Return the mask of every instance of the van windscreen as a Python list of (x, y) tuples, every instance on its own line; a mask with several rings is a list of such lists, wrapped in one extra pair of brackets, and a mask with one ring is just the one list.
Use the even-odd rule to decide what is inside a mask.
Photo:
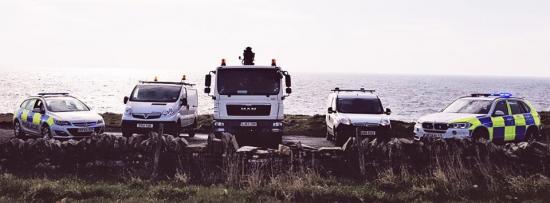
[(130, 97), (130, 101), (143, 102), (176, 102), (179, 98), (182, 86), (174, 85), (137, 85), (134, 89)]

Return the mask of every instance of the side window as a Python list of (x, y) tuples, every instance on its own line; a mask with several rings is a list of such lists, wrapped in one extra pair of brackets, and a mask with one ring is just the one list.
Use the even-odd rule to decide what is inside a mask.
[(508, 106), (507, 107), (506, 102), (505, 100), (501, 100), (499, 101), (498, 101), (495, 107), (495, 109), (493, 113), (493, 116), (497, 111), (501, 111), (505, 114), (503, 115), (509, 115)]
[(519, 103), (522, 108), (522, 112), (525, 113), (531, 113), (531, 108), (525, 103), (521, 101)]
[(508, 103), (510, 107), (511, 111), (513, 115), (517, 114), (521, 114), (525, 112), (524, 111), (520, 105), (520, 103), (516, 100), (508, 100)]
[(26, 110), (32, 110), (34, 108), (36, 101), (36, 99), (30, 99), (25, 107)]
[(21, 109), (26, 109), (26, 107), (28, 104), (29, 100), (26, 100), (23, 102), (22, 103), (20, 106)]

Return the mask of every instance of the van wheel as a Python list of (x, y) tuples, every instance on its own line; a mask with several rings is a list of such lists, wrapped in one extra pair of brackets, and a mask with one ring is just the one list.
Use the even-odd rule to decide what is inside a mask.
[(122, 136), (128, 138), (129, 138), (134, 134), (130, 131), (126, 130), (122, 130)]
[(20, 122), (17, 120), (15, 120), (14, 123), (14, 134), (16, 138), (23, 138), (25, 134), (22, 129), (21, 126)]
[(191, 126), (188, 132), (188, 136), (190, 137), (194, 137), (196, 133), (195, 131), (197, 126), (197, 121), (195, 120), (193, 124)]
[(172, 131), (170, 132), (172, 133), (174, 137), (179, 137), (179, 136), (181, 133), (181, 129), (182, 129), (181, 125), (181, 121), (178, 120), (177, 124), (176, 125)]
[(48, 127), (50, 126), (44, 125), (41, 128), (41, 134), (44, 139), (52, 139), (53, 137), (51, 131), (52, 130)]

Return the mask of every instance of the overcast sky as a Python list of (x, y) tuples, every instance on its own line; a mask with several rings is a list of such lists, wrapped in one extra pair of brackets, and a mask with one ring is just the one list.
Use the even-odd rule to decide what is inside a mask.
[(329, 1), (317, 0), (224, 0), (216, 1), (198, 0), (194, 1), (126, 0), (0, 0), (0, 69), (43, 68), (50, 70), (70, 68), (117, 68), (182, 69), (198, 72), (207, 71), (218, 65), (221, 58), (227, 58), (229, 63), (238, 63), (238, 58), (245, 46), (252, 46), (256, 54), (256, 64), (269, 64), (271, 58), (277, 58), (279, 64), (291, 72), (316, 72), (436, 74), (531, 75), (550, 77), (550, 0), (388, 0), (384, 1), (356, 0)]

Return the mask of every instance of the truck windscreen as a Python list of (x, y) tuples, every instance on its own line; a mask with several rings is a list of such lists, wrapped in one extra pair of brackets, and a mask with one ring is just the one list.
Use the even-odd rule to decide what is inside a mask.
[(222, 69), (217, 71), (217, 89), (220, 95), (275, 95), (279, 93), (281, 87), (280, 83), (282, 76), (277, 70), (263, 69)]
[(175, 102), (178, 100), (181, 90), (182, 86), (170, 85), (137, 85), (134, 89), (130, 97), (130, 101), (145, 102)]

